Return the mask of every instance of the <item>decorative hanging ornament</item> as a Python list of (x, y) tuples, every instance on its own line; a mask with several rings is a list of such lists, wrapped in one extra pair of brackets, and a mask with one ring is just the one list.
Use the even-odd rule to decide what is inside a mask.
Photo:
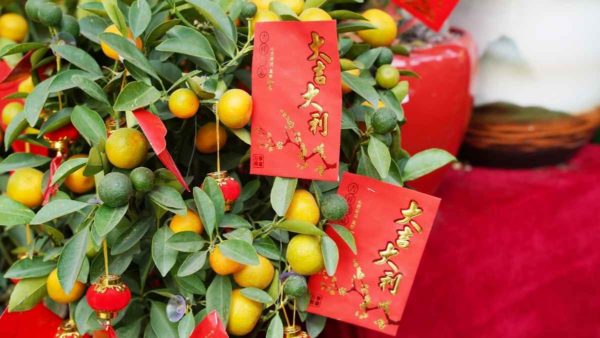
[(284, 337), (282, 338), (310, 338), (310, 337), (307, 332), (303, 331), (302, 330), (300, 326), (296, 325), (289, 325), (284, 328)]
[(69, 319), (64, 321), (63, 321), (58, 328), (58, 329), (55, 335), (55, 338), (77, 338), (84, 337), (78, 331), (76, 324), (73, 320)]
[(239, 182), (232, 177), (230, 177), (226, 171), (218, 171), (216, 172), (212, 172), (207, 175), (215, 180), (219, 186), (223, 194), (225, 202), (225, 211), (230, 211), (233, 204), (237, 199), (240, 195), (241, 189)]
[(93, 284), (88, 290), (86, 294), (86, 298), (89, 305), (95, 312), (104, 330), (94, 333), (94, 337), (116, 337), (111, 326), (111, 320), (115, 318), (118, 312), (125, 308), (128, 305), (131, 298), (131, 293), (127, 285), (123, 283), (120, 276), (107, 274), (109, 275), (102, 275), (97, 282)]
[(50, 198), (55, 194), (58, 189), (57, 184), (52, 184), (52, 180), (56, 171), (63, 161), (63, 159), (67, 156), (70, 144), (74, 143), (80, 135), (77, 130), (71, 123), (59, 129), (45, 134), (44, 137), (50, 144), (50, 149), (54, 154), (50, 164), (50, 171), (48, 179), (48, 183), (44, 192), (43, 205), (47, 204)]

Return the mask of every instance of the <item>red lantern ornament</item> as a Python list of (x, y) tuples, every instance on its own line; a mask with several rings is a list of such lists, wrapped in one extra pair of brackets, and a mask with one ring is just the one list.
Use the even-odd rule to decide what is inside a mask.
[(89, 305), (95, 312), (104, 330), (94, 333), (94, 337), (116, 337), (111, 326), (111, 320), (115, 318), (118, 312), (125, 308), (129, 304), (131, 297), (131, 293), (127, 285), (123, 283), (120, 276), (116, 275), (102, 275), (97, 282), (92, 285), (87, 291), (86, 298)]
[(79, 136), (77, 129), (71, 124), (69, 124), (59, 129), (45, 134), (44, 137), (50, 144), (50, 149), (54, 152), (54, 156), (50, 164), (50, 170), (47, 187), (44, 191), (44, 196), (43, 205), (47, 204), (50, 198), (55, 194), (58, 189), (57, 185), (51, 183), (55, 173), (65, 157), (67, 156), (70, 144), (76, 141)]
[(55, 338), (71, 338), (90, 337), (87, 335), (81, 335), (78, 331), (76, 324), (74, 321), (69, 319), (62, 322), (57, 331), (55, 335)]
[(238, 198), (241, 192), (241, 188), (239, 182), (232, 177), (230, 177), (226, 171), (220, 171), (216, 172), (208, 173), (208, 176), (214, 179), (217, 183), (222, 191), (225, 202), (225, 211), (230, 211), (233, 204)]

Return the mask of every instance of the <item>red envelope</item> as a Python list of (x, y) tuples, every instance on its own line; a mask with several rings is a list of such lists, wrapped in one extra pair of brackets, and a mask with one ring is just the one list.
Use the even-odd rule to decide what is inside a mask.
[(406, 10), (429, 27), (437, 31), (441, 28), (443, 24), (449, 16), (456, 5), (458, 4), (459, 0), (394, 0), (394, 3)]
[(217, 312), (213, 310), (200, 322), (191, 335), (190, 338), (227, 338), (229, 337)]
[(339, 223), (352, 232), (356, 240), (357, 254), (355, 255), (344, 241), (329, 226), (327, 232), (335, 241), (339, 249), (339, 263), (335, 276), (329, 277), (324, 272), (310, 278), (309, 285), (311, 297), (308, 312), (328, 317), (378, 331), (389, 335), (395, 336), (428, 238), (440, 203), (438, 198), (356, 174), (344, 173), (338, 192), (347, 199), (350, 208), (346, 217)]
[(146, 110), (141, 109), (133, 112), (143, 132), (147, 138), (152, 148), (157, 155), (157, 156), (166, 168), (170, 170), (176, 177), (179, 183), (189, 192), (189, 188), (173, 159), (166, 146), (166, 140), (167, 130), (165, 125), (159, 117)]
[(317, 180), (338, 181), (338, 176), (341, 129), (342, 100), (340, 66), (337, 45), (336, 21), (303, 22), (294, 21), (256, 23), (252, 76), (253, 115), (251, 133), (251, 173), (257, 175), (281, 176)]

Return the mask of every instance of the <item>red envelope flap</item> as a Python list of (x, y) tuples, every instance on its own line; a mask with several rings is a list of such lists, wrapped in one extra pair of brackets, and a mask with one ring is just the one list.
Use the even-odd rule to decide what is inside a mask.
[(213, 310), (200, 322), (191, 335), (190, 338), (227, 338), (229, 337), (217, 312)]
[(189, 192), (189, 187), (185, 181), (174, 161), (166, 146), (166, 142), (167, 128), (159, 117), (148, 111), (143, 109), (141, 109), (133, 112), (142, 130), (149, 142), (152, 148), (165, 167), (171, 171), (176, 177), (179, 183)]
[(0, 83), (7, 83), (23, 79), (30, 75), (32, 66), (31, 63), (31, 58), (32, 52), (29, 52), (23, 56), (23, 57), (11, 71), (7, 73), (0, 77)]
[(338, 181), (341, 131), (342, 105), (341, 79), (336, 27), (335, 20), (307, 22), (292, 21), (278, 22), (262, 22), (256, 24), (252, 70), (252, 83), (253, 109), (251, 135), (251, 174), (290, 177), (317, 180)]
[(30, 310), (22, 312), (9, 312), (5, 310), (0, 317), (0, 337), (7, 338), (54, 337), (58, 327), (61, 323), (61, 318), (59, 317), (40, 303)]
[(458, 4), (459, 0), (394, 0), (395, 3), (419, 19), (429, 27), (437, 31), (441, 28), (443, 24), (450, 15), (455, 6)]
[(311, 277), (309, 284), (311, 299), (308, 312), (332, 318), (395, 336), (429, 235), (436, 215), (440, 200), (438, 198), (356, 174), (344, 173), (338, 192), (348, 201), (349, 213), (339, 223), (354, 234), (358, 254), (355, 255), (330, 226), (327, 231), (339, 248), (339, 263), (335, 276), (330, 277), (323, 273)]

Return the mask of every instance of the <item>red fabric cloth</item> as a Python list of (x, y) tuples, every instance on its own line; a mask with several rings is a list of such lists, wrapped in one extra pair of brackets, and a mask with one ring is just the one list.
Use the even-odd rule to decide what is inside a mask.
[[(600, 146), (589, 145), (568, 165), (534, 170), (504, 170), (475, 167), (472, 171), (449, 171), (438, 192), (442, 204), (419, 270), (397, 337), (409, 338), (416, 337), (504, 338), (561, 337), (579, 338), (600, 337), (600, 175)], [(384, 338), (384, 335), (338, 323), (330, 323), (322, 337)]]

